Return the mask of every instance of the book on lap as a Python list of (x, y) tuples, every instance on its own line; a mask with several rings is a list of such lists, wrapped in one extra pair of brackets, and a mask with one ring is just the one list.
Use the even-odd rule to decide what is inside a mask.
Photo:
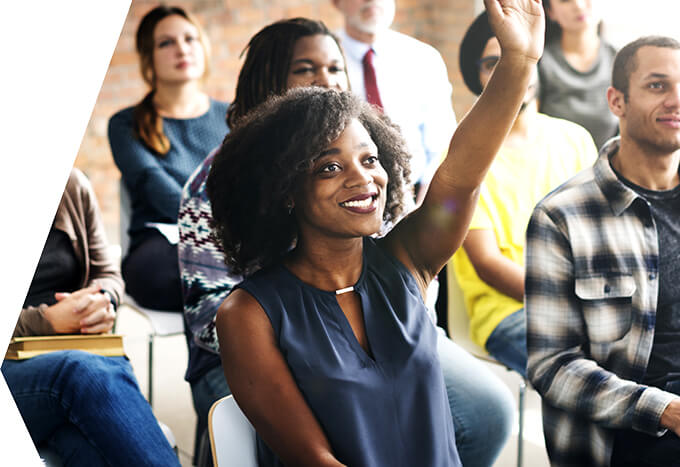
[(17, 360), (22, 360), (46, 353), (64, 350), (80, 350), (104, 356), (125, 356), (122, 335), (112, 334), (99, 334), (97, 335), (65, 335), (22, 337), (16, 337), (11, 340), (4, 359)]

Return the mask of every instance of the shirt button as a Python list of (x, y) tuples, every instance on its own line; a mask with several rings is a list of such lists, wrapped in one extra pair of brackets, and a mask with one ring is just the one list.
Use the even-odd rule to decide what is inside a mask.
[(609, 294), (611, 290), (611, 288), (609, 284), (605, 284), (604, 287), (604, 292), (605, 294)]

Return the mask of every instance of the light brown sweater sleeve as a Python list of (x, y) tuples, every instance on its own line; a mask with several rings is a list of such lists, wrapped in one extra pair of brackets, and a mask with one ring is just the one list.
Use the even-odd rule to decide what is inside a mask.
[(44, 316), (44, 312), (47, 307), (46, 303), (36, 307), (30, 306), (21, 310), (21, 312), (13, 333), (13, 337), (23, 337), (34, 336), (51, 335), (55, 334), (54, 329), (50, 323)]
[(95, 281), (113, 297), (115, 307), (120, 303), (124, 285), (117, 262), (113, 257), (105, 233), (105, 229), (96, 197), (91, 185), (84, 175), (80, 174), (82, 187), (80, 195), (87, 233), (87, 244), (89, 263), (89, 270), (88, 285)]

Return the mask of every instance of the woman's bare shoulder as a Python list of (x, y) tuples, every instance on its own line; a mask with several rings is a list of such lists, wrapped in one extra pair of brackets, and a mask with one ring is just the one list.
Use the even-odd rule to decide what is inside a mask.
[(264, 310), (260, 304), (250, 293), (243, 289), (237, 288), (227, 297), (217, 311), (216, 323), (218, 327), (224, 326), (225, 330), (234, 329), (237, 327), (242, 330), (244, 326), (271, 326)]

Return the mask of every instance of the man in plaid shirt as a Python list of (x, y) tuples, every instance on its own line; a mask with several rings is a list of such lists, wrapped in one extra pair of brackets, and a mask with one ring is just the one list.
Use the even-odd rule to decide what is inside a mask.
[(612, 84), (607, 93), (610, 109), (619, 118), (621, 137), (605, 144), (594, 167), (582, 172), (546, 197), (535, 209), (527, 231), (525, 305), (527, 317), (528, 377), (543, 398), (543, 425), (548, 453), (553, 466), (680, 465), (680, 278), (680, 178), (678, 173), (680, 157), (680, 42), (664, 37), (645, 37), (626, 46), (618, 53), (614, 66)]

